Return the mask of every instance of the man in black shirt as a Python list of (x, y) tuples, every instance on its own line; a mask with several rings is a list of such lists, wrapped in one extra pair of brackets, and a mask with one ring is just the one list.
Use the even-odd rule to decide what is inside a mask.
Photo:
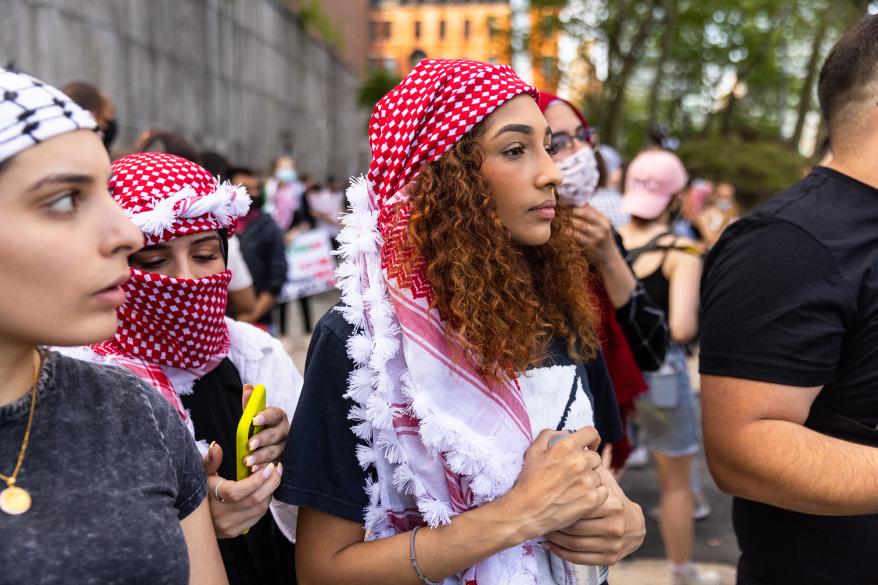
[(821, 72), (819, 90), (821, 107), (829, 129), (834, 158), (828, 169), (822, 167), (750, 216), (730, 226), (709, 257), (703, 277), (701, 370), (704, 434), (709, 466), (720, 488), (735, 495), (733, 517), (742, 553), (738, 574), (738, 585), (836, 584), (863, 585), (878, 583), (878, 368), (878, 15), (865, 18), (834, 47)]

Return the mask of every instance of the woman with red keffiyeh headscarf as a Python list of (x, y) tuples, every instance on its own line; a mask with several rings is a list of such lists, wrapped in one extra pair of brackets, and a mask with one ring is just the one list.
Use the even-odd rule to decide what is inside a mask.
[[(139, 153), (115, 161), (109, 192), (143, 233), (144, 246), (129, 256), (131, 278), (125, 285), (126, 301), (118, 310), (118, 329), (110, 340), (70, 353), (76, 357), (125, 367), (150, 383), (175, 407), (201, 446), (208, 475), (211, 514), (230, 584), (294, 583), (293, 544), (295, 529), (295, 508), (271, 499), (280, 479), (279, 465), (301, 385), (301, 376), (278, 341), (255, 327), (224, 317), (231, 274), (226, 267), (228, 240), (252, 202), (244, 188), (213, 178), (206, 170), (191, 161), (166, 153)], [(250, 440), (251, 454), (243, 461), (254, 472), (247, 478), (236, 482), (236, 428), (254, 383), (266, 385), (268, 408), (257, 415), (253, 423), (264, 428)]]
[(299, 506), (297, 563), (299, 582), (329, 584), (601, 584), (607, 580), (607, 567), (639, 547), (645, 531), (641, 509), (624, 495), (596, 450), (601, 440), (612, 442), (621, 436), (619, 416), (596, 331), (597, 310), (581, 279), (589, 267), (573, 237), (569, 211), (556, 206), (555, 189), (563, 180), (551, 157), (551, 132), (536, 103), (537, 92), (519, 79), (511, 68), (463, 60), (424, 60), (375, 107), (370, 126), (372, 160), (367, 177), (355, 180), (347, 193), (352, 206), (339, 239), (344, 260), (338, 271), (342, 302), (320, 320), (312, 337), (302, 395), (291, 431), (296, 438), (285, 453), (285, 472), (276, 498)]

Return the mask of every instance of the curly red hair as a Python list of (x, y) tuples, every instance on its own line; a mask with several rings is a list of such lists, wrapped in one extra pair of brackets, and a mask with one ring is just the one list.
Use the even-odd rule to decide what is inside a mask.
[(409, 190), (412, 212), (408, 232), (409, 241), (398, 245), (412, 245), (418, 254), (409, 258), (410, 268), (424, 260), (434, 294), (432, 303), (448, 325), (446, 335), (457, 342), (482, 374), (497, 377), (511, 377), (541, 363), (546, 359), (549, 345), (554, 335), (566, 339), (569, 357), (587, 361), (595, 356), (599, 347), (597, 331), (598, 312), (586, 284), (590, 270), (589, 262), (574, 239), (570, 209), (559, 205), (548, 242), (541, 246), (518, 246), (513, 243), (497, 212), (489, 185), (480, 171), (484, 156), (477, 140), (484, 128), (479, 124), (442, 157), (424, 167)]

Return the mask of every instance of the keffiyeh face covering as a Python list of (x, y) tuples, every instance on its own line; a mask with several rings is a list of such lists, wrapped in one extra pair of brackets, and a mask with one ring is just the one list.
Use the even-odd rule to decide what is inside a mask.
[[(197, 279), (179, 279), (131, 268), (131, 278), (124, 286), (127, 302), (117, 309), (118, 327), (112, 339), (91, 347), (99, 354), (112, 357), (157, 387), (186, 419), (179, 399), (162, 367), (179, 368), (199, 377), (217, 365), (229, 351), (229, 331), (224, 319), (231, 273), (227, 271)], [(122, 158), (114, 163), (110, 190), (114, 198), (144, 233), (145, 245), (153, 245), (189, 234), (225, 229), (229, 235), (234, 233), (238, 218), (246, 213), (251, 201), (245, 189), (225, 183), (221, 184), (204, 169), (188, 160), (162, 153), (141, 153)]]
[(81, 108), (68, 97), (57, 89), (23, 73), (19, 73), (0, 68), (0, 163), (33, 146), (60, 134), (81, 129), (95, 130), (96, 123), (92, 115)]
[[(340, 242), (344, 261), (338, 271), (343, 304), (340, 310), (356, 332), (348, 341), (348, 353), (358, 368), (351, 373), (347, 395), (357, 404), (350, 412), (354, 432), (365, 444), (357, 452), (362, 467), (374, 466), (378, 479), (365, 487), (371, 501), (365, 517), (370, 540), (388, 537), (422, 525), (437, 526), (449, 523), (453, 516), (499, 497), (512, 488), (532, 439), (530, 420), (516, 380), (489, 380), (478, 374), (459, 349), (449, 345), (443, 321), (428, 302), (433, 294), (423, 259), (410, 270), (405, 260), (415, 253), (407, 234), (411, 208), (406, 190), (423, 166), (438, 159), (495, 109), (516, 96), (527, 94), (536, 99), (537, 91), (520, 80), (511, 68), (462, 60), (424, 60), (376, 106), (369, 125), (372, 159), (367, 178), (355, 180), (347, 193), (353, 212), (345, 216)], [(538, 571), (534, 542), (527, 542), (496, 555), (442, 582), (446, 584), (489, 585), (536, 583)], [(572, 565), (563, 565), (554, 576), (556, 583), (570, 585), (576, 582)]]
[(128, 355), (135, 356), (154, 363), (185, 369), (202, 368), (213, 357), (228, 352), (228, 332), (224, 319), (231, 273), (227, 271), (197, 279), (179, 279), (155, 273), (132, 269), (130, 279), (123, 287), (126, 292), (126, 303), (119, 308), (119, 323), (113, 343)]

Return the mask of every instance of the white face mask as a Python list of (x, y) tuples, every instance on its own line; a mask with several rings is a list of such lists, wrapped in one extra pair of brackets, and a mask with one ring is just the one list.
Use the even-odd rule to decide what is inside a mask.
[(275, 176), (278, 181), (284, 183), (291, 183), (297, 180), (297, 173), (293, 168), (287, 167), (282, 167), (276, 171)]
[(563, 203), (577, 207), (586, 204), (595, 191), (599, 180), (599, 174), (596, 157), (592, 148), (584, 147), (557, 165), (564, 177), (563, 183), (556, 188), (558, 195)]

